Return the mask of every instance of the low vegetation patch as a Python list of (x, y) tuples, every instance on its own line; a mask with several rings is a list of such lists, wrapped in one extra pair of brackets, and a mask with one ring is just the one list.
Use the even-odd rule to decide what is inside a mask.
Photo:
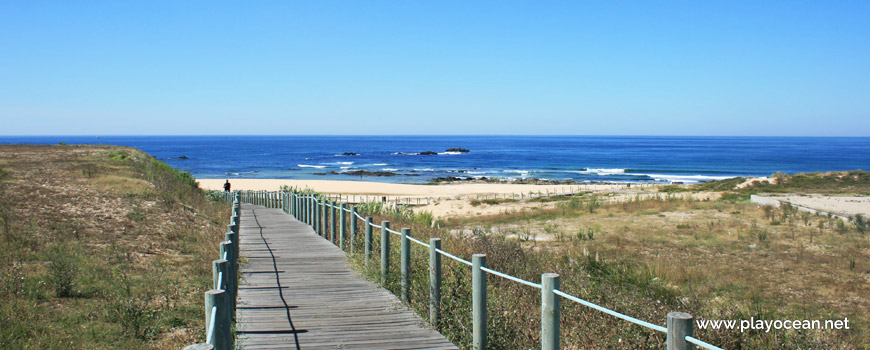
[(210, 201), (189, 173), (180, 172), (142, 152), (131, 148), (102, 146), (13, 146), (0, 146), (0, 161), (5, 175), (0, 183), (0, 257), (8, 268), (0, 269), (0, 347), (12, 349), (78, 348), (135, 349), (176, 349), (204, 340), (202, 296), (211, 279), (210, 261), (214, 259), (229, 217), (229, 208), (214, 198)]
[[(375, 222), (389, 220), (393, 228), (411, 227), (413, 237), (427, 242), (430, 237), (442, 237), (443, 249), (467, 260), (475, 253), (486, 253), (489, 267), (537, 283), (542, 272), (559, 272), (563, 290), (591, 302), (661, 325), (669, 311), (683, 311), (705, 319), (849, 319), (853, 329), (837, 331), (772, 331), (696, 330), (696, 337), (727, 349), (867, 349), (869, 302), (865, 297), (870, 291), (865, 279), (870, 272), (870, 241), (865, 226), (790, 209), (749, 205), (743, 192), (717, 200), (706, 201), (668, 196), (656, 199), (608, 202), (597, 196), (565, 198), (552, 207), (487, 216), (450, 219), (427, 225), (412, 214), (399, 215), (367, 203), (366, 214), (375, 216)], [(489, 342), (493, 349), (539, 348), (540, 291), (493, 276), (488, 277)], [(569, 301), (562, 300), (562, 347), (580, 349), (614, 348), (619, 349), (660, 348), (665, 344), (663, 335), (638, 327)], [(471, 348), (471, 269), (443, 256), (444, 266), (442, 322), (436, 328), (462, 348)], [(412, 244), (411, 307), (428, 318), (428, 250)], [(378, 253), (366, 267), (360, 254), (350, 256), (355, 265), (374, 281), (379, 281)], [(394, 293), (400, 294), (399, 269), (393, 269), (384, 286)], [(400, 266), (399, 254), (392, 254), (390, 266)], [(397, 252), (399, 240), (391, 237), (392, 251)], [(356, 241), (355, 252), (362, 252), (361, 240)], [(380, 251), (377, 234), (373, 251)]]

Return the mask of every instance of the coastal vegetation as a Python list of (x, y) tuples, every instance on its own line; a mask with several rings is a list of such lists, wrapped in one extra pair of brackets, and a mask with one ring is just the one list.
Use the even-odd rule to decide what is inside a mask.
[(0, 270), (0, 296), (4, 301), (0, 307), (0, 346), (12, 349), (78, 348), (157, 349), (175, 349), (203, 340), (202, 292), (211, 282), (211, 264), (229, 218), (229, 210), (223, 203), (209, 200), (189, 173), (178, 171), (142, 152), (131, 148), (106, 146), (40, 146), (9, 145), (0, 147), (0, 255), (7, 267)]
[(665, 186), (662, 191), (674, 192), (697, 191), (726, 191), (746, 195), (760, 193), (820, 194), (841, 195), (845, 194), (870, 195), (870, 172), (859, 170), (839, 172), (824, 172), (788, 174), (779, 172), (771, 175), (769, 179), (764, 181), (747, 179), (742, 177), (738, 177), (721, 180), (715, 180), (692, 185), (678, 186)]
[[(562, 290), (589, 301), (661, 325), (668, 311), (684, 311), (703, 319), (823, 320), (850, 319), (850, 330), (769, 331), (696, 330), (696, 337), (728, 349), (868, 349), (870, 303), (865, 297), (870, 291), (866, 278), (870, 273), (870, 243), (864, 218), (856, 224), (828, 216), (809, 214), (785, 205), (779, 208), (749, 204), (747, 193), (737, 189), (717, 200), (698, 200), (691, 197), (668, 196), (649, 199), (629, 198), (617, 202), (600, 194), (582, 194), (521, 201), (539, 206), (487, 216), (433, 219), (420, 219), (407, 207), (386, 207), (368, 202), (357, 209), (375, 217), (375, 222), (390, 220), (392, 228), (410, 227), (415, 238), (425, 241), (430, 237), (442, 237), (444, 249), (467, 260), (474, 253), (486, 253), (489, 267), (537, 283), (542, 272), (560, 273)], [(495, 276), (488, 277), (490, 344), (495, 349), (535, 348), (539, 334), (539, 291)], [(581, 349), (614, 348), (622, 349), (659, 348), (664, 341), (662, 335), (565, 300), (562, 304), (562, 347)], [(462, 348), (470, 348), (470, 272), (468, 267), (445, 258), (442, 323), (436, 327)], [(428, 310), (428, 251), (415, 245), (412, 261), (411, 306), (425, 318)], [(799, 186), (806, 190), (838, 187), (824, 182), (861, 182), (864, 174), (852, 172), (853, 180), (828, 175)], [(378, 281), (378, 254), (367, 268), (359, 255), (351, 256), (357, 267), (374, 280)], [(384, 286), (399, 294), (398, 273), (394, 271)], [(780, 185), (797, 187), (804, 175), (792, 175)], [(709, 184), (711, 189), (721, 186), (732, 188), (744, 181), (732, 180), (727, 184)], [(479, 201), (478, 205), (503, 205), (503, 201)], [(842, 193), (864, 191), (858, 184)], [(398, 254), (393, 255), (391, 266), (399, 266)]]

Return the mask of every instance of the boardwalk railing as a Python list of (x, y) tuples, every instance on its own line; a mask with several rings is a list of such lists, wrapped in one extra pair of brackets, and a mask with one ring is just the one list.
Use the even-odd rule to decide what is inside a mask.
[[(431, 324), (437, 324), (440, 317), (441, 299), (441, 255), (472, 268), (472, 344), (474, 349), (487, 349), (486, 274), (497, 276), (541, 291), (541, 349), (546, 350), (560, 349), (560, 303), (563, 298), (637, 325), (666, 334), (666, 349), (671, 350), (694, 349), (695, 345), (712, 350), (722, 349), (693, 337), (694, 321), (691, 315), (681, 312), (669, 312), (666, 317), (666, 326), (661, 326), (600, 306), (559, 290), (560, 286), (559, 275), (554, 273), (542, 273), (540, 284), (524, 280), (486, 267), (486, 254), (474, 254), (470, 262), (441, 249), (441, 238), (431, 238), (428, 244), (411, 237), (411, 230), (407, 228), (397, 231), (390, 227), (390, 221), (384, 221), (379, 225), (373, 223), (373, 217), (362, 217), (355, 208), (344, 203), (329, 201), (326, 197), (311, 193), (249, 191), (241, 193), (241, 201), (271, 208), (279, 208), (312, 227), (316, 233), (345, 249), (345, 242), (349, 240), (350, 252), (353, 253), (354, 242), (357, 237), (357, 219), (364, 222), (364, 244), (365, 264), (368, 265), (372, 252), (373, 228), (381, 229), (381, 267), (380, 276), (383, 285), (389, 272), (390, 234), (399, 236), (401, 240), (401, 301), (409, 303), (410, 283), (410, 242), (429, 248), (430, 294), (429, 311)], [(351, 222), (349, 237), (345, 225), (349, 216)]]
[[(505, 200), (522, 200), (545, 197), (568, 196), (595, 190), (595, 184), (574, 184), (572, 185), (539, 185), (547, 188), (532, 191), (503, 193), (479, 193), (449, 196), (401, 195), (344, 194), (319, 194), (319, 198), (324, 198), (330, 201), (350, 203), (380, 202), (398, 205), (428, 205), (432, 203), (450, 199)], [(645, 183), (637, 183), (633, 184), (607, 184), (615, 187), (608, 188), (608, 190), (631, 188), (646, 188), (658, 186), (661, 184)], [(231, 192), (215, 192), (225, 197)]]
[(184, 350), (203, 350), (207, 349), (222, 350), (229, 350), (234, 349), (234, 338), (232, 330), (232, 323), (235, 316), (238, 281), (239, 237), (240, 211), (240, 194), (227, 192), (221, 195), (226, 201), (232, 203), (232, 213), (231, 222), (227, 226), (227, 230), (224, 241), (220, 243), (219, 259), (213, 261), (213, 288), (205, 293), (206, 343), (190, 345)]

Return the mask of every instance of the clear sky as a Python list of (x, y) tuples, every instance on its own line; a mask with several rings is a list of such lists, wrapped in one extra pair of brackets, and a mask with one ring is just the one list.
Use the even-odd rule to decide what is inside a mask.
[(68, 1), (8, 0), (0, 2), (0, 135), (75, 134), (500, 134), (870, 136), (870, 1), (409, 1)]

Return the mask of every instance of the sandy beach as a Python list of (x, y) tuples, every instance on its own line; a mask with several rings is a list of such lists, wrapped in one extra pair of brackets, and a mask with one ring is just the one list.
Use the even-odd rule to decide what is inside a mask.
[[(309, 188), (321, 193), (334, 194), (377, 195), (412, 197), (444, 197), (495, 194), (504, 194), (537, 192), (546, 193), (568, 193), (580, 191), (596, 191), (611, 190), (626, 187), (622, 185), (541, 185), (498, 183), (468, 183), (437, 185), (385, 183), (379, 182), (354, 181), (320, 180), (257, 179), (232, 179), (230, 182), (233, 190), (260, 190), (277, 191), (283, 185), (304, 189)], [(210, 190), (222, 190), (225, 179), (198, 179), (202, 188)]]

